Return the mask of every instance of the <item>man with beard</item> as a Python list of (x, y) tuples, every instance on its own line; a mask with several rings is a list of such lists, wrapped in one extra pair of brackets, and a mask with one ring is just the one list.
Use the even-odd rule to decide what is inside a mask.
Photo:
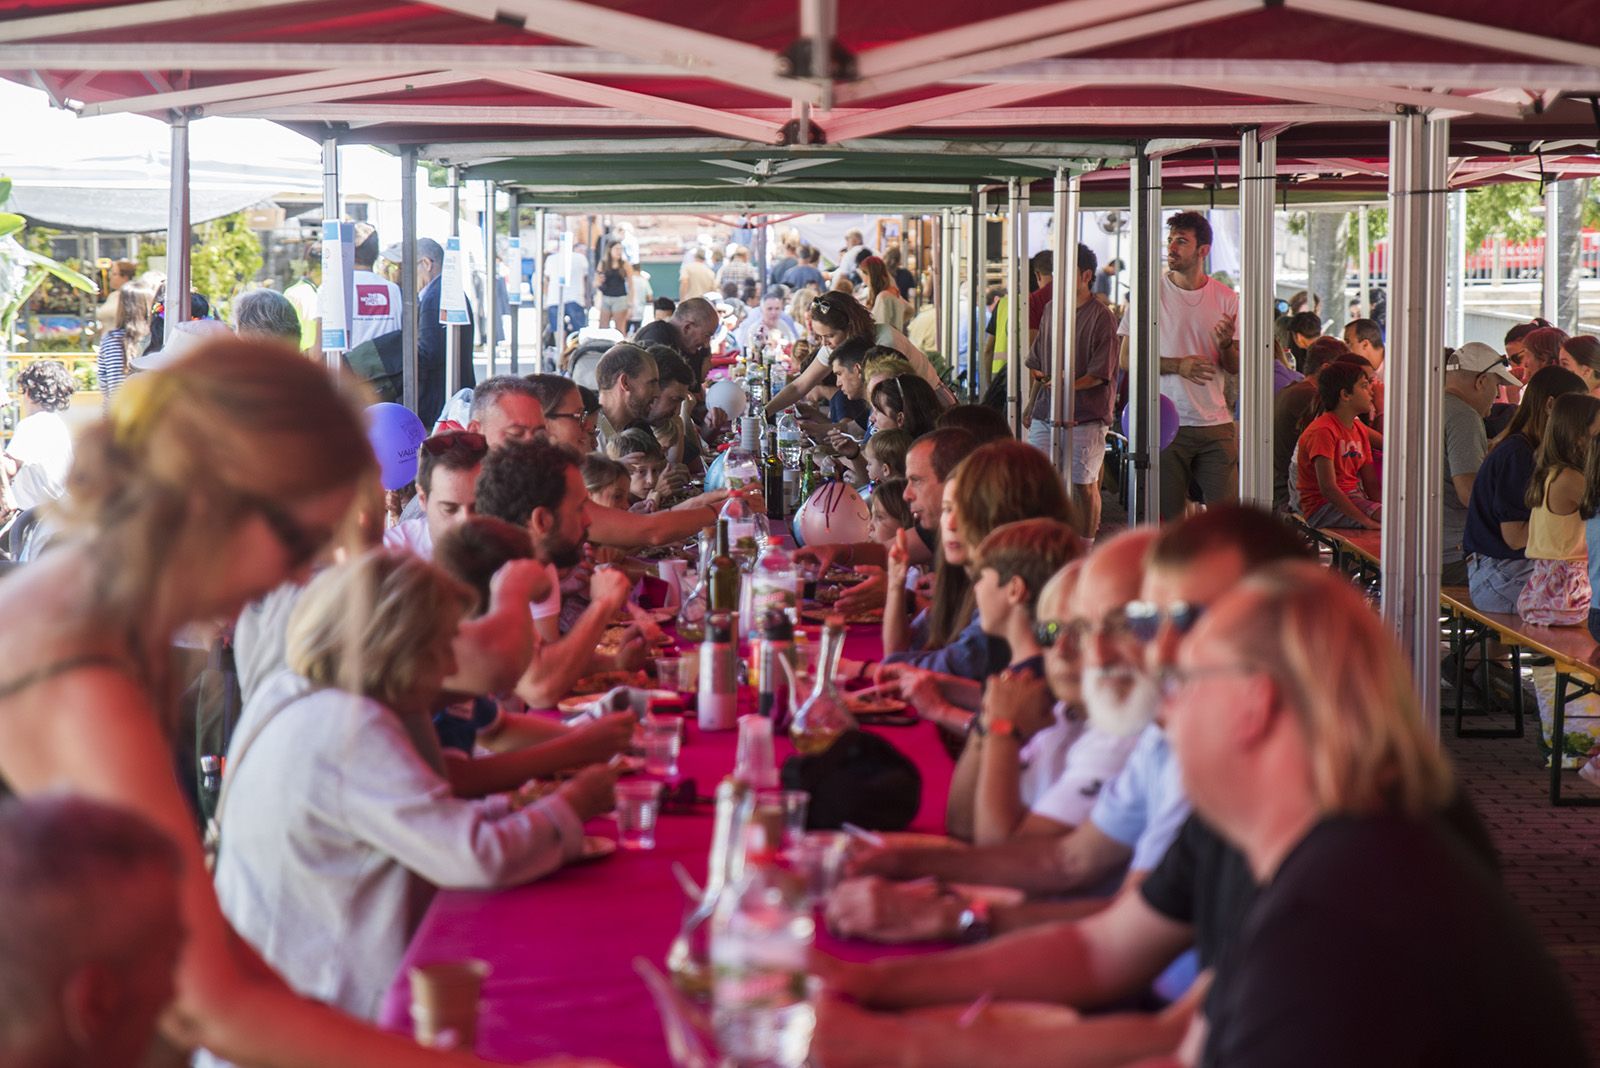
[[(1156, 702), (1156, 685), (1140, 670), (1139, 649), (1127, 639), (1127, 607), (1140, 592), (1143, 560), (1156, 539), (1156, 530), (1140, 529), (1122, 533), (1101, 545), (1086, 561), (1074, 598), (1075, 617), (1066, 624), (1078, 637), (1083, 666), (1081, 690), (1091, 728), (1114, 739), (1137, 739), (1123, 753), (1127, 761), (1086, 808), (1066, 792), (1046, 791), (1027, 818), (1027, 833), (996, 845), (964, 850), (890, 848), (859, 857), (854, 864), (856, 874), (909, 879), (931, 874), (947, 881), (1015, 886), (1034, 893), (1057, 894), (1097, 890), (1131, 866), (1134, 874), (1153, 868), (1188, 812), (1158, 730), (1148, 731)], [(871, 916), (849, 915), (847, 910), (830, 908), (830, 919), (848, 934), (868, 934)]]
[[(578, 457), (567, 449), (543, 439), (530, 442), (512, 442), (487, 454), (477, 484), (476, 511), (528, 529), (536, 560), (559, 569), (569, 569), (581, 562), (589, 528), (589, 499), (581, 474)], [(643, 642), (634, 637), (613, 658), (595, 653), (601, 634), (626, 602), (632, 583), (621, 570), (603, 567), (595, 571), (591, 583), (589, 606), (561, 638), (545, 643), (536, 634), (533, 660), (517, 687), (517, 694), (533, 708), (549, 708), (569, 692), (576, 679), (593, 671), (636, 668), (643, 658)]]
[(601, 359), (596, 374), (601, 409), (596, 426), (599, 447), (603, 452), (621, 431), (646, 419), (660, 391), (659, 371), (654, 360), (646, 350), (636, 345), (624, 342), (613, 346)]
[[(1122, 1003), (1144, 992), (1189, 946), (1198, 949), (1198, 965), (1208, 969), (1238, 936), (1255, 890), (1248, 871), (1207, 850), (1198, 863), (1187, 848), (1197, 821), (1190, 820), (1171, 849), (1134, 891), (1121, 893), (1105, 908), (1066, 924), (1082, 903), (1031, 903), (984, 912), (967, 901), (955, 924), (924, 937), (947, 937), (965, 927), (968, 935), (1007, 934), (989, 943), (939, 954), (852, 964), (819, 956), (815, 963), (829, 990), (879, 1010), (966, 1002), (986, 993), (1000, 1000), (1046, 1001), (1086, 1008)], [(831, 997), (822, 1004), (813, 1054), (827, 1068), (860, 1064), (969, 1064), (990, 1061), (1001, 1048), (1010, 1062), (1085, 1065), (1129, 1062), (1175, 1050), (1205, 989), (1200, 985), (1160, 1014), (1109, 1014), (1070, 1024), (1007, 1025), (1000, 1031), (980, 1020), (968, 1028), (930, 1018), (919, 1020), (857, 1009)], [(1226, 595), (1247, 575), (1279, 561), (1310, 558), (1306, 545), (1290, 528), (1259, 509), (1222, 505), (1162, 529), (1146, 561), (1141, 600), (1129, 605), (1125, 616), (1132, 655), (1151, 673), (1175, 664), (1178, 644), (1210, 604)], [(1178, 771), (1164, 740), (1161, 747), (1170, 774)], [(994, 883), (993, 869), (972, 881)], [(992, 854), (992, 850), (967, 850), (963, 854)]]
[[(1238, 308), (1238, 294), (1205, 273), (1205, 259), (1213, 239), (1210, 223), (1198, 212), (1181, 212), (1168, 219), (1167, 270), (1162, 276), (1159, 294), (1159, 346), (1162, 395), (1173, 402), (1181, 422), (1175, 438), (1160, 454), (1160, 491), (1162, 520), (1183, 514), (1191, 482), (1197, 485), (1206, 505), (1231, 500), (1237, 495), (1238, 431), (1226, 399), (1223, 373), (1239, 373), (1239, 354), (1234, 329)], [(1130, 322), (1125, 316), (1118, 333), (1126, 336)], [(1123, 367), (1127, 367), (1127, 348), (1124, 340)]]

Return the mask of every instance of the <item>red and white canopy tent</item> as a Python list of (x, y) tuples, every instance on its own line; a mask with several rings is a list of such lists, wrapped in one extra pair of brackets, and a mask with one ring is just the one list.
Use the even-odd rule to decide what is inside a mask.
[[(906, 165), (898, 184), (955, 187), (992, 182), (993, 160), (1024, 160), (1052, 178), (1060, 255), (1070, 251), (1080, 193), (1106, 182), (1127, 183), (1137, 248), (1154, 249), (1163, 185), (1180, 189), (1229, 162), (1244, 220), (1242, 495), (1264, 501), (1270, 487), (1270, 271), (1273, 198), (1283, 176), (1389, 193), (1393, 236), (1384, 574), (1385, 614), (1413, 650), (1426, 709), (1438, 715), (1432, 662), (1438, 577), (1444, 200), (1446, 189), (1520, 171), (1587, 173), (1600, 118), (1600, 5), (1584, 0), (1508, 5), (1479, 0), (1072, 0), (993, 0), (981, 10), (944, 0), (909, 6), (837, 5), (835, 0), (606, 0), (347, 1), (335, 7), (296, 0), (158, 0), (109, 4), (76, 0), (0, 0), (0, 69), (92, 114), (129, 110), (168, 118), (180, 160), (190, 118), (220, 114), (271, 117), (323, 139), (331, 165), (337, 140), (372, 142), (471, 167), (560, 154), (603, 159), (713, 139), (743, 170), (681, 184), (700, 204), (735, 203), (751, 186), (771, 185), (760, 161), (942, 159), (945, 171)], [(1160, 259), (1148, 255), (1133, 268), (1134, 448), (1140, 514), (1154, 514), (1157, 480), (1147, 477), (1157, 399), (1153, 301)], [(186, 285), (186, 241), (172, 240), (174, 284)], [(1071, 301), (1057, 300), (1056, 338), (1070, 337)], [(174, 228), (185, 229), (184, 182), (174, 181)], [(841, 188), (873, 186), (836, 162)], [(971, 159), (964, 180), (951, 182), (949, 160)], [(1017, 208), (1026, 179), (1005, 174)], [(591, 173), (586, 184), (598, 198), (609, 176)], [(1084, 180), (1076, 173), (1109, 160), (1109, 171)], [(329, 200), (337, 207), (336, 167), (330, 166)]]

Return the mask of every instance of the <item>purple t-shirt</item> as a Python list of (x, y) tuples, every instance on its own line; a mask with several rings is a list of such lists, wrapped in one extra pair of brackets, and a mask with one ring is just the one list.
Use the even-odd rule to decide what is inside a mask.
[[(1073, 424), (1109, 423), (1115, 399), (1115, 384), (1119, 368), (1120, 341), (1117, 334), (1118, 320), (1104, 303), (1094, 298), (1078, 306), (1075, 321), (1075, 379), (1090, 374), (1103, 380), (1101, 384), (1075, 392)], [(1028, 368), (1048, 373), (1053, 325), (1053, 301), (1045, 305), (1037, 336), (1026, 361)], [(1050, 413), (1050, 387), (1048, 383), (1039, 391), (1032, 413), (1032, 419), (1046, 419)]]

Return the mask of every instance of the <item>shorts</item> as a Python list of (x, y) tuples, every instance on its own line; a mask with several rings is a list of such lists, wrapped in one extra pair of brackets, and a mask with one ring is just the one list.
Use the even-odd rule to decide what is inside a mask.
[[(1074, 425), (1071, 429), (1070, 452), (1072, 484), (1083, 486), (1097, 484), (1103, 466), (1108, 427), (1103, 422)], [(1050, 448), (1050, 427), (1045, 419), (1035, 418), (1026, 431), (1026, 441), (1048, 455)]]
[(1482, 611), (1508, 614), (1515, 612), (1518, 599), (1534, 569), (1534, 562), (1526, 559), (1503, 559), (1474, 554), (1468, 560), (1468, 587), (1474, 606)]
[(628, 295), (625, 293), (618, 296), (601, 295), (601, 314), (610, 315), (631, 311), (632, 303)]

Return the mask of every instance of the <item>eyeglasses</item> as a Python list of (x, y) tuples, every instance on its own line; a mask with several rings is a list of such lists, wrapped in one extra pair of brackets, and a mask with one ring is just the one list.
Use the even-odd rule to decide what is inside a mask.
[(1244, 663), (1204, 666), (1187, 669), (1172, 667), (1163, 668), (1157, 677), (1158, 686), (1163, 700), (1174, 700), (1196, 681), (1210, 677), (1259, 675), (1268, 673), (1261, 666)]
[(546, 420), (563, 419), (571, 419), (583, 423), (591, 423), (596, 421), (598, 416), (598, 409), (573, 412), (546, 412)]
[(285, 551), (291, 570), (297, 570), (314, 558), (332, 536), (331, 532), (323, 530), (310, 530), (302, 524), (286, 509), (267, 499), (247, 495), (242, 497), (244, 504), (260, 515)]
[(1128, 634), (1128, 620), (1124, 611), (1118, 610), (1110, 613), (1097, 623), (1081, 617), (1068, 620), (1037, 620), (1033, 627), (1034, 638), (1043, 648), (1050, 648), (1064, 638), (1075, 644), (1081, 643), (1087, 638), (1101, 634), (1114, 640)]
[(1142, 642), (1152, 641), (1159, 633), (1163, 624), (1170, 624), (1179, 635), (1187, 634), (1198, 621), (1204, 611), (1202, 606), (1180, 601), (1174, 602), (1164, 607), (1143, 601), (1133, 601), (1125, 609), (1129, 631), (1133, 637)]
[(463, 430), (439, 432), (423, 440), (421, 447), (428, 455), (439, 456), (455, 449), (460, 449), (472, 452), (487, 452), (487, 439), (482, 433)]

